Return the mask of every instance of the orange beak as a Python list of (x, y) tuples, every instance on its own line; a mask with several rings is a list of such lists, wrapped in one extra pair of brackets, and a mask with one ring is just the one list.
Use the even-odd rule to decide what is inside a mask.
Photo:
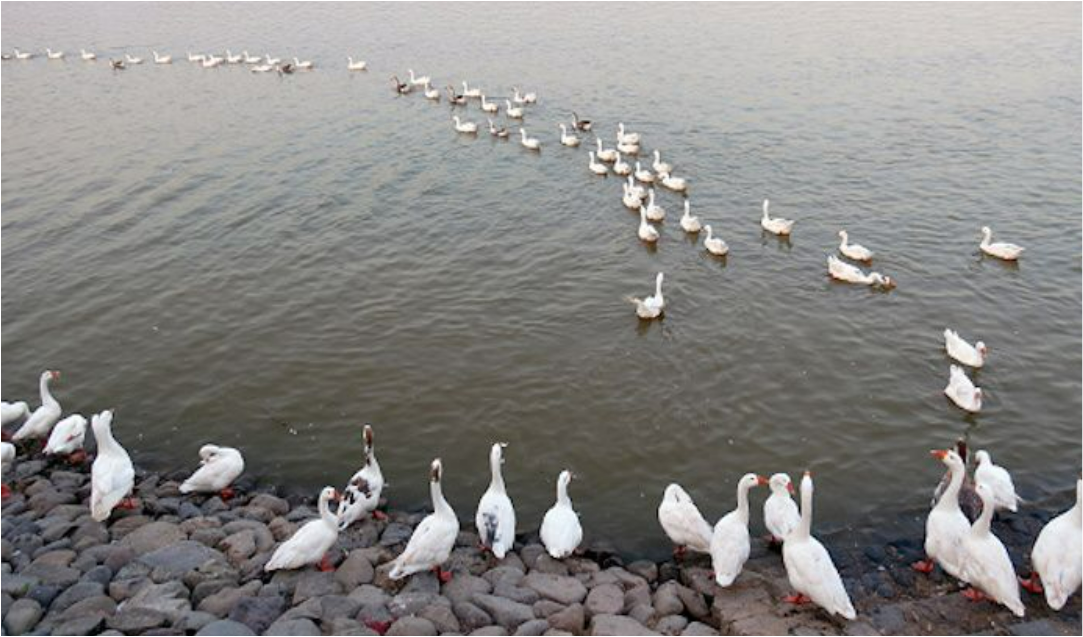
[(788, 482), (787, 485), (787, 489), (788, 491), (791, 495), (795, 493), (795, 490), (793, 485), (792, 482)]
[(945, 450), (931, 450), (930, 455), (937, 459), (942, 460), (947, 457), (949, 451)]
[(761, 475), (757, 475), (757, 485), (760, 486), (767, 485), (769, 480), (765, 477)]

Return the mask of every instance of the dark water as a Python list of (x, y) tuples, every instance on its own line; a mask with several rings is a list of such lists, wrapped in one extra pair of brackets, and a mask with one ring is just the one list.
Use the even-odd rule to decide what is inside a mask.
[[(344, 482), (360, 461), (361, 423), (373, 423), (393, 506), (426, 506), (428, 461), (444, 457), (450, 502), (468, 518), (487, 482), (490, 442), (508, 441), (506, 477), (524, 529), (538, 525), (563, 467), (581, 475), (571, 492), (588, 531), (635, 553), (666, 550), (654, 509), (667, 481), (684, 483), (712, 519), (733, 507), (735, 481), (745, 472), (816, 471), (818, 528), (884, 523), (895, 511), (923, 503), (942, 472), (926, 453), (964, 434), (1012, 470), (1024, 497), (1064, 488), (1080, 470), (1081, 356), (1080, 5), (850, 6), (716, 6), (54, 5), (4, 4), (3, 49), (65, 49), (69, 59), (2, 64), (3, 398), (34, 399), (41, 369), (64, 371), (56, 392), (67, 412), (117, 408), (116, 433), (141, 465), (163, 469), (191, 467), (206, 440), (242, 447), (253, 474), (308, 490)], [(713, 259), (678, 229), (679, 197), (661, 196), (669, 214), (657, 252), (635, 239), (636, 218), (621, 206), (619, 182), (589, 174), (585, 154), (558, 146), (556, 125), (573, 108), (595, 121), (608, 146), (621, 119), (689, 179), (692, 208), (732, 246), (728, 261)], [(447, 105), (394, 96), (386, 77), (411, 67), (444, 83), (466, 79), (500, 98), (518, 83), (541, 96), (525, 122), (543, 152), (453, 133)], [(940, 394), (949, 374), (940, 334), (947, 325), (989, 345), (992, 358), (976, 378), (987, 394), (983, 414), (967, 418)], [(824, 262), (841, 227), (877, 253), (876, 268), (900, 282), (890, 295), (828, 282)], [(315, 60), (318, 71), (280, 79), (235, 68), (204, 70), (183, 60), (185, 52), (228, 48)], [(648, 293), (657, 270), (667, 274), (668, 317), (642, 326), (623, 296)], [(981, 225), (1029, 249), (1018, 267), (982, 258), (977, 250)], [(777, 214), (799, 219), (789, 244), (761, 236), (757, 216), (764, 196)], [(103, 59), (157, 48), (178, 58), (170, 68), (146, 64), (113, 74)], [(346, 55), (368, 60), (369, 73), (347, 73)], [(95, 65), (78, 60), (80, 46), (100, 54)], [(475, 105), (467, 119), (485, 122)]]

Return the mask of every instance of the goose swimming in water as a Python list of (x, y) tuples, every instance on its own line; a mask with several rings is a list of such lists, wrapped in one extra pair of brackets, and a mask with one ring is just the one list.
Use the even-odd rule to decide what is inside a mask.
[(545, 513), (540, 531), (540, 536), (542, 543), (549, 555), (555, 559), (562, 559), (572, 554), (581, 542), (583, 533), (578, 514), (574, 509), (567, 492), (568, 485), (574, 476), (570, 471), (563, 470), (558, 477), (556, 503)]
[(271, 65), (267, 64), (258, 64), (254, 65), (250, 68), (250, 72), (255, 73), (264, 73), (274, 71), (275, 67)]
[(648, 204), (646, 208), (645, 214), (648, 220), (654, 222), (662, 222), (665, 218), (666, 213), (663, 207), (655, 203), (655, 192), (653, 188), (651, 188), (648, 193)]
[(687, 492), (677, 484), (669, 484), (665, 489), (663, 498), (658, 508), (658, 519), (666, 535), (674, 545), (674, 555), (681, 558), (687, 550), (703, 553), (710, 553), (710, 546), (713, 533), (712, 528), (704, 518)]
[[(245, 50), (243, 53), (243, 59), (244, 63), (250, 65), (259, 63), (263, 60), (261, 56), (252, 56)], [(189, 61), (201, 61), (203, 56), (194, 56), (199, 59), (193, 59), (193, 55), (189, 54)]]
[(363, 60), (359, 60), (355, 61), (350, 55), (347, 59), (348, 63), (347, 66), (347, 70), (354, 71), (363, 71), (367, 69), (367, 63)]
[(702, 227), (699, 217), (690, 215), (690, 202), (685, 198), (684, 205), (684, 212), (680, 220), (680, 226), (686, 233), (693, 234), (699, 233)]
[(857, 244), (850, 244), (848, 241), (848, 234), (846, 230), (840, 230), (838, 234), (841, 240), (839, 251), (845, 256), (855, 261), (868, 262), (872, 260), (873, 256), (873, 252), (862, 246)]
[(480, 98), (482, 93), (480, 87), (470, 88), (467, 83), (464, 79), (462, 82), (463, 90), (463, 96), (470, 98)]
[(225, 502), (232, 498), (233, 492), (230, 486), (244, 471), (244, 460), (240, 451), (234, 448), (209, 444), (201, 447), (199, 453), (201, 466), (179, 486), (180, 493), (217, 493)]
[(877, 272), (864, 273), (858, 267), (842, 261), (833, 255), (828, 255), (828, 271), (832, 278), (843, 282), (860, 284), (879, 287), (885, 290), (894, 288), (895, 284), (891, 277), (883, 275)]
[(509, 132), (507, 128), (503, 127), (497, 128), (492, 119), (488, 119), (489, 127), (490, 134), (498, 138), (505, 139), (509, 137)]
[(750, 472), (739, 480), (737, 488), (737, 508), (721, 518), (714, 526), (710, 546), (710, 551), (716, 583), (722, 587), (729, 587), (740, 573), (749, 556), (751, 547), (748, 529), (749, 518), (748, 491), (754, 487), (767, 484), (767, 479)]
[(482, 547), (490, 550), (498, 559), (502, 559), (511, 550), (514, 543), (516, 522), (514, 507), (507, 494), (501, 468), (504, 462), (503, 450), (507, 443), (496, 443), (491, 447), (490, 458), (491, 483), (479, 502), (475, 518), (475, 523)]
[(580, 143), (580, 139), (576, 135), (568, 133), (567, 127), (564, 123), (560, 123), (559, 126), (561, 133), (560, 140), (562, 145), (570, 147), (577, 147)]
[(661, 185), (676, 192), (685, 192), (687, 189), (687, 184), (684, 178), (673, 177), (669, 172), (659, 172), (658, 176), (660, 180)]
[(605, 164), (597, 162), (595, 156), (594, 151), (588, 151), (589, 161), (588, 167), (593, 174), (604, 176), (608, 174), (608, 169)]
[(983, 367), (988, 351), (987, 347), (981, 340), (972, 346), (960, 337), (958, 333), (950, 329), (945, 329), (944, 334), (946, 350), (950, 357), (963, 364), (975, 368)]
[(636, 184), (635, 183), (632, 176), (628, 176), (625, 183), (628, 187), (628, 191), (642, 200), (646, 199), (648, 195), (647, 190), (643, 187)]
[(444, 497), (441, 489), (442, 465), (439, 458), (432, 462), (431, 471), (430, 491), (434, 512), (423, 519), (415, 529), (405, 549), (395, 560), (389, 576), (393, 580), (398, 580), (417, 572), (432, 569), (440, 581), (445, 583), (451, 580), (451, 573), (442, 571), (440, 567), (449, 557), (458, 535), (460, 526), (457, 516)]
[(225, 59), (226, 63), (231, 64), (240, 64), (243, 60), (243, 56), (240, 54), (232, 54), (231, 50), (227, 48)]
[(109, 61), (110, 65), (113, 70), (125, 70), (126, 68), (125, 64), (123, 60), (118, 60), (110, 59)]
[(636, 180), (645, 183), (650, 184), (654, 183), (655, 179), (654, 175), (647, 169), (642, 168), (639, 161), (635, 161), (635, 166), (634, 175)]
[(646, 207), (641, 205), (639, 209), (640, 211), (640, 222), (637, 233), (638, 238), (642, 241), (652, 244), (657, 242), (659, 238), (659, 233), (657, 229), (648, 223), (646, 211)]
[(661, 161), (660, 150), (654, 150), (654, 159), (652, 165), (653, 170), (657, 173), (672, 173), (673, 168), (671, 164)]
[(264, 61), (268, 64), (272, 65), (276, 65), (280, 63), (282, 59), (273, 57), (269, 54), (264, 55)]
[(426, 84), (423, 91), (425, 98), (434, 101), (440, 101), (440, 92), (430, 84)]
[(301, 61), (296, 57), (294, 57), (294, 67), (300, 70), (311, 70), (314, 68), (314, 64), (311, 60)]
[(453, 118), (455, 130), (460, 133), (469, 134), (473, 134), (477, 133), (477, 124), (472, 122), (462, 122), (459, 116), (455, 115)]
[(59, 60), (63, 59), (65, 55), (63, 51), (59, 51), (53, 52), (51, 49), (47, 48), (46, 51), (48, 59), (53, 60)]
[(618, 142), (625, 144), (638, 145), (640, 142), (640, 135), (637, 133), (626, 133), (623, 122), (618, 122), (617, 136)]
[(60, 379), (60, 372), (47, 370), (39, 378), (39, 390), (41, 405), (34, 411), (14, 434), (11, 440), (18, 441), (29, 438), (43, 438), (48, 436), (53, 427), (59, 419), (62, 412), (60, 404), (52, 395), (50, 389), (50, 382)]
[(977, 413), (981, 410), (983, 394), (982, 390), (974, 385), (963, 369), (956, 365), (951, 364), (949, 382), (944, 391), (951, 401), (963, 410), (973, 413)]
[(762, 206), (762, 210), (761, 227), (768, 232), (781, 236), (789, 236), (792, 230), (795, 221), (782, 218), (771, 218), (769, 214), (769, 200), (765, 199)]
[(628, 208), (632, 210), (639, 210), (642, 206), (642, 200), (635, 194), (630, 191), (627, 184), (623, 184), (623, 190), (622, 203)]
[[(198, 63), (203, 61), (205, 57), (203, 54), (193, 54), (190, 50), (187, 54), (187, 61), (194, 63)], [(256, 58), (257, 63), (260, 58)], [(247, 52), (245, 54), (247, 57)]]
[(510, 101), (511, 100), (505, 100), (506, 105), (506, 109), (505, 114), (507, 118), (512, 119), (523, 119), (524, 115), (524, 111), (522, 107), (514, 107)]
[(713, 230), (711, 224), (703, 226), (707, 233), (707, 237), (704, 242), (705, 249), (710, 253), (716, 256), (724, 256), (728, 254), (728, 246), (722, 238), (713, 236)]
[(387, 518), (377, 508), (384, 484), (384, 478), (374, 452), (374, 436), (372, 427), (366, 424), (363, 429), (364, 449), (364, 464), (351, 478), (340, 501), (337, 513), (340, 529), (346, 529), (357, 520), (371, 513), (378, 519)]
[(621, 158), (619, 151), (612, 167), (614, 174), (624, 176), (629, 175), (633, 172), (631, 166)]
[(525, 129), (521, 128), (519, 130), (521, 134), (521, 145), (530, 150), (540, 150), (540, 141), (536, 138), (528, 137)]
[(1012, 243), (998, 242), (992, 242), (992, 230), (987, 226), (982, 228), (982, 240), (980, 244), (980, 249), (986, 254), (1007, 261), (1015, 261), (1020, 257), (1025, 249)]
[(533, 92), (525, 93), (520, 93), (520, 89), (517, 87), (513, 87), (514, 98), (517, 103), (526, 104), (535, 104), (537, 101), (537, 95)]
[(80, 54), (81, 52), (81, 59), (85, 61), (93, 61), (97, 59), (96, 53), (86, 51), (85, 49), (81, 49)]
[(599, 160), (604, 162), (611, 163), (615, 161), (618, 157), (618, 151), (615, 149), (604, 149), (602, 143), (602, 141), (599, 137), (596, 141), (597, 147), (596, 155)]
[(161, 56), (157, 51), (152, 51), (154, 59), (155, 64), (172, 64), (172, 56), (170, 55)]
[(456, 94), (454, 88), (450, 84), (445, 87), (445, 89), (448, 94), (448, 100), (453, 106), (457, 105), (461, 106), (467, 103), (466, 95)]
[(215, 68), (219, 66), (224, 62), (223, 58), (211, 54), (204, 57), (200, 65), (204, 68)]
[(302, 568), (311, 564), (318, 564), (318, 569), (322, 571), (334, 570), (327, 555), (338, 539), (339, 529), (337, 517), (330, 511), (330, 502), (338, 498), (338, 493), (334, 488), (327, 486), (322, 489), (318, 501), (319, 517), (304, 524), (287, 540), (278, 546), (264, 568), (266, 572), (278, 570), (290, 570)]
[[(654, 294), (643, 299), (629, 296), (627, 300), (636, 306), (636, 314), (641, 319), (649, 320), (659, 318), (664, 313), (665, 301), (662, 291), (662, 286), (664, 279), (664, 273), (660, 272), (656, 275)], [(662, 508), (660, 505), (659, 511), (660, 521), (662, 516)], [(664, 529), (666, 526), (666, 522), (662, 522)], [(663, 505), (667, 504), (664, 498)], [(702, 551), (707, 553), (707, 548)]]
[(486, 101), (486, 97), (483, 93), (480, 97), (481, 101), (481, 109), (485, 112), (494, 114), (498, 112), (499, 108), (498, 104)]
[(20, 60), (28, 60), (32, 58), (33, 54), (29, 52), (21, 52), (18, 48), (14, 48), (14, 53), (15, 59)]
[(622, 142), (618, 142), (616, 146), (618, 151), (627, 155), (638, 155), (640, 148), (638, 144), (631, 144)]
[(393, 86), (397, 93), (402, 94), (407, 94), (411, 92), (412, 88), (409, 84), (401, 82), (397, 76), (398, 75), (394, 75), (389, 78), (393, 83)]
[(409, 83), (416, 86), (424, 86), (430, 83), (432, 79), (428, 76), (422, 76), (416, 77), (412, 68), (408, 69)]
[(573, 110), (572, 115), (572, 121), (573, 127), (577, 130), (581, 132), (588, 132), (592, 129), (592, 124), (591, 120), (581, 120)]
[(137, 65), (142, 64), (144, 60), (140, 57), (133, 56), (130, 54), (125, 54), (125, 59), (128, 64)]

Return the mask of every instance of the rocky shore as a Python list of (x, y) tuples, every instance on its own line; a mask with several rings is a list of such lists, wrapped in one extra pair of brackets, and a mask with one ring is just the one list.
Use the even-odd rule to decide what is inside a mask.
[[(184, 475), (137, 474), (135, 510), (118, 510), (106, 524), (93, 521), (88, 514), (89, 465), (73, 466), (37, 459), (18, 460), (4, 477), (14, 490), (2, 507), (2, 606), (4, 634), (215, 635), (426, 635), (449, 634), (479, 635), (948, 634), (1081, 634), (1080, 597), (1078, 592), (1060, 613), (1050, 611), (1041, 597), (1026, 596), (1027, 617), (1021, 621), (999, 606), (964, 599), (955, 583), (938, 573), (922, 577), (907, 566), (921, 555), (922, 511), (903, 517), (893, 533), (906, 539), (872, 543), (861, 541), (855, 532), (821, 536), (836, 560), (859, 614), (855, 622), (834, 621), (813, 606), (793, 607), (779, 601), (789, 591), (780, 554), (754, 539), (752, 557), (733, 587), (722, 591), (710, 578), (710, 561), (701, 555), (678, 562), (634, 561), (596, 544), (575, 557), (559, 562), (546, 555), (534, 532), (519, 536), (515, 551), (499, 562), (477, 550), (477, 535), (462, 531), (449, 564), (454, 579), (443, 585), (429, 572), (396, 583), (388, 580), (389, 561), (400, 551), (424, 512), (389, 511), (387, 520), (367, 519), (341, 534), (331, 557), (337, 569), (266, 573), (262, 570), (275, 546), (316, 513), (313, 501), (286, 497), (242, 481), (233, 499), (183, 497), (177, 489)], [(996, 522), (994, 530), (1009, 547), (1020, 573), (1028, 572), (1025, 557), (1043, 522), (1073, 501), (1067, 492), (1028, 506), (1026, 512)]]

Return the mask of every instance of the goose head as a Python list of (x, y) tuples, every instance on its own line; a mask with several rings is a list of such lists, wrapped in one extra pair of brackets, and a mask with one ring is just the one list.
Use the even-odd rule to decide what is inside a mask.
[(990, 227), (986, 226), (982, 226), (981, 232), (983, 236), (987, 240), (991, 238), (991, 231)]
[(707, 234), (707, 239), (705, 240), (710, 241), (713, 237), (713, 233), (712, 226), (709, 224), (705, 224), (703, 227)]
[(663, 500), (674, 503), (691, 502), (691, 498), (681, 486), (675, 483), (671, 483), (665, 488), (664, 493)]
[(370, 425), (366, 424), (363, 429), (363, 435), (365, 447), (367, 451), (372, 449), (374, 441), (374, 435), (372, 427)]
[(954, 450), (946, 449), (942, 449), (940, 450), (931, 450), (930, 455), (939, 460), (948, 467), (953, 470), (964, 470), (964, 464), (961, 458)]
[(504, 464), (503, 449), (508, 446), (506, 442), (497, 442), (492, 445), (490, 453), (490, 464), (495, 467)]
[(461, 123), (460, 118), (458, 115), (454, 115), (452, 119), (455, 122), (456, 126), (461, 126)]
[(978, 341), (975, 346), (975, 348), (981, 356), (983, 360), (987, 356), (988, 350), (986, 344), (982, 341)]
[(870, 275), (876, 284), (886, 290), (892, 289), (897, 286), (893, 279), (889, 276), (883, 275), (874, 271)]
[(437, 458), (431, 463), (430, 474), (430, 481), (433, 483), (439, 483), (442, 478), (442, 464), (441, 459)]
[(767, 478), (754, 473), (749, 473), (742, 476), (738, 483), (738, 488), (742, 490), (747, 490), (754, 487), (768, 484)]
[(782, 493), (794, 494), (794, 488), (791, 480), (788, 474), (782, 473), (777, 473), (772, 475), (769, 481), (770, 488), (773, 493), (784, 494)]
[(571, 471), (567, 470), (563, 470), (558, 477), (558, 485), (562, 488), (566, 488), (571, 481), (574, 477), (574, 475)]
[(843, 242), (847, 242), (848, 240), (848, 234), (846, 230), (839, 230), (838, 235)]
[(992, 462), (989, 453), (985, 450), (980, 450), (975, 453), (975, 460), (979, 466), (980, 465)]

